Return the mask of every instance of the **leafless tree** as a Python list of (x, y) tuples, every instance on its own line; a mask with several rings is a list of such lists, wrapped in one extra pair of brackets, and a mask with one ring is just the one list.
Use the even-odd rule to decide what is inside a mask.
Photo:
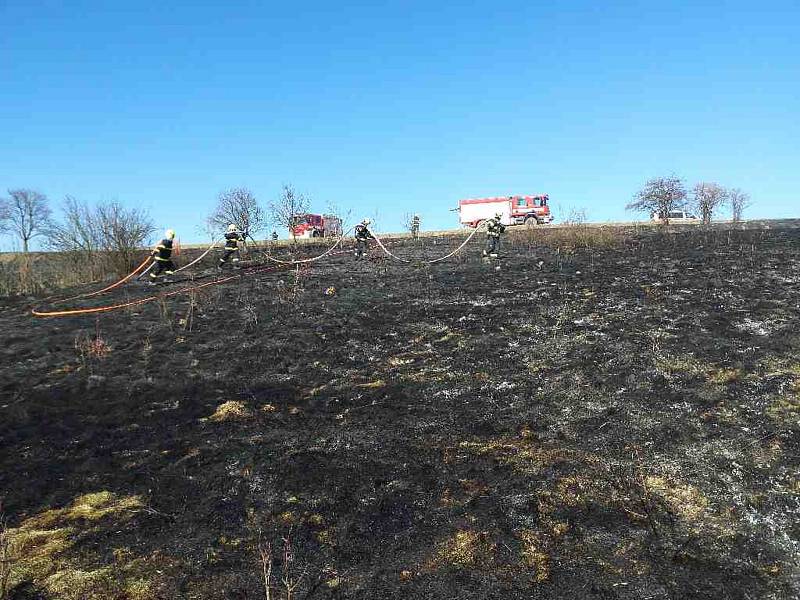
[(7, 203), (4, 199), (0, 198), (0, 234), (6, 233), (9, 229), (9, 222), (10, 212), (9, 207)]
[(293, 227), (296, 216), (304, 214), (309, 211), (310, 203), (310, 199), (302, 193), (298, 193), (291, 184), (284, 184), (278, 198), (270, 202), (269, 206), (269, 210), (272, 220), (277, 226), (290, 229), (293, 240), (296, 244), (296, 237), (293, 232)]
[(96, 224), (102, 236), (102, 246), (109, 256), (116, 271), (121, 274), (127, 273), (135, 266), (134, 262), (142, 247), (155, 230), (155, 226), (145, 211), (135, 208), (127, 209), (115, 201), (98, 205), (95, 209)]
[(674, 175), (666, 176), (648, 180), (643, 188), (635, 195), (634, 201), (625, 206), (627, 210), (653, 213), (659, 216), (665, 224), (669, 222), (669, 212), (683, 205), (687, 195), (683, 180)]
[(98, 251), (102, 249), (102, 233), (99, 229), (95, 212), (85, 201), (81, 201), (71, 196), (67, 196), (64, 201), (63, 208), (63, 221), (52, 222), (47, 233), (48, 238), (47, 245), (54, 250), (65, 252), (79, 252), (92, 256)]
[(694, 206), (700, 214), (703, 224), (707, 225), (711, 223), (714, 211), (723, 203), (726, 197), (726, 190), (721, 186), (713, 182), (700, 182), (693, 187)]
[(744, 209), (750, 206), (750, 196), (738, 188), (728, 189), (727, 196), (728, 203), (732, 214), (732, 219), (735, 223), (741, 221)]
[(347, 230), (347, 226), (351, 221), (353, 212), (352, 208), (344, 210), (336, 203), (330, 200), (326, 203), (327, 213), (335, 216), (341, 219), (343, 232)]
[(62, 208), (62, 219), (58, 221), (52, 221), (47, 232), (47, 247), (51, 249), (68, 255), (74, 263), (73, 267), (78, 267), (93, 280), (98, 274), (100, 252), (103, 248), (103, 238), (94, 209), (85, 202), (67, 195)]
[(0, 220), (4, 223), (3, 227), (13, 233), (22, 243), (22, 249), (25, 254), (29, 251), (29, 243), (35, 237), (45, 234), (49, 226), (51, 212), (45, 195), (33, 190), (25, 189), (8, 190), (9, 198), (0, 199)]
[(403, 214), (402, 221), (402, 228), (408, 232), (412, 232), (413, 226), (413, 220), (414, 214), (407, 212)]
[(266, 217), (264, 211), (258, 203), (253, 193), (248, 188), (233, 188), (219, 193), (216, 207), (207, 220), (210, 227), (217, 231), (223, 231), (231, 224), (235, 224), (241, 232), (252, 235), (264, 229), (266, 222)]

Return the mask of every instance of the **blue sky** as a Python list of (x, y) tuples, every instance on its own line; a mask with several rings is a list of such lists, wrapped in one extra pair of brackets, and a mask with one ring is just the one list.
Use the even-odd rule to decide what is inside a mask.
[(91, 201), (110, 199), (147, 208), (160, 227), (174, 227), (185, 241), (200, 240), (199, 227), (221, 189), (248, 186), (265, 204), (287, 181), (312, 197), (319, 212), (330, 203), (353, 210), (353, 217), (376, 216), (381, 230), (398, 230), (403, 213), (419, 211), (427, 228), (454, 226), (458, 198), (546, 192), (561, 216), (571, 208), (584, 208), (591, 220), (630, 219), (623, 207), (648, 177), (676, 172), (690, 183), (707, 179), (748, 191), (756, 202), (748, 214), (765, 217), (799, 216), (800, 175), (800, 6), (795, 2), (598, 2), (316, 3), (55, 2), (0, 0), (0, 190), (27, 186), (46, 193), (56, 205), (68, 194)]

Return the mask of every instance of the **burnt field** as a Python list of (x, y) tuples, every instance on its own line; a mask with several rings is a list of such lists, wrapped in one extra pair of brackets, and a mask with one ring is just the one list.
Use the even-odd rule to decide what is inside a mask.
[[(376, 247), (363, 263), (341, 254), (298, 270), (256, 273), (194, 293), (102, 315), (37, 320), (30, 317), (31, 297), (0, 301), (0, 493), (6, 524), (0, 546), (0, 571), (10, 598), (385, 599), (395, 598), (684, 599), (794, 599), (800, 592), (800, 229), (764, 228), (744, 230), (538, 230), (507, 235), (500, 261), (481, 261), (477, 239), (451, 261), (428, 266), (418, 259), (445, 254), (464, 239), (447, 237), (396, 241), (390, 248), (413, 263), (390, 262)], [(148, 295), (150, 291), (132, 284), (84, 304), (88, 307)]]

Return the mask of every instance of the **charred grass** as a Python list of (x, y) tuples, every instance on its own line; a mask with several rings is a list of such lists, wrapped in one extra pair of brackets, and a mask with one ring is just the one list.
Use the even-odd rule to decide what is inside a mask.
[[(791, 599), (800, 595), (798, 441), (800, 422), (800, 235), (797, 230), (697, 231), (630, 230), (613, 233), (525, 231), (509, 235), (500, 263), (483, 263), (474, 244), (449, 264), (399, 266), (376, 255), (360, 264), (343, 255), (305, 270), (249, 276), (192, 298), (180, 297), (95, 319), (31, 320), (21, 299), (3, 301), (0, 385), (0, 487), (7, 526), (3, 534), (10, 598), (265, 598), (267, 580), (272, 597), (329, 598), (690, 598)], [(391, 249), (413, 260), (452, 250), (458, 241), (444, 238), (397, 242)], [(144, 293), (133, 286), (110, 296), (116, 300)]]

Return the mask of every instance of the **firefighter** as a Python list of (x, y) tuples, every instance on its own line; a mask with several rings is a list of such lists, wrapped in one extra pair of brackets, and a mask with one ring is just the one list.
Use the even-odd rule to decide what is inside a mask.
[(413, 240), (417, 240), (419, 235), (420, 222), (420, 218), (418, 214), (414, 214), (411, 223), (411, 232)]
[(502, 223), (502, 213), (496, 213), (494, 217), (486, 221), (486, 247), (483, 252), (483, 256), (488, 256), (497, 259), (500, 242), (500, 236), (505, 231), (505, 227)]
[(220, 260), (218, 267), (221, 270), (227, 262), (232, 259), (234, 263), (239, 262), (240, 258), (239, 242), (244, 242), (245, 238), (244, 234), (240, 232), (235, 224), (230, 224), (225, 235), (225, 240), (224, 252)]
[(154, 285), (159, 278), (163, 277), (162, 273), (166, 275), (172, 275), (175, 270), (175, 266), (171, 259), (175, 234), (175, 230), (169, 229), (165, 231), (165, 236), (154, 249), (151, 254), (155, 265), (150, 274), (150, 283)]
[(277, 241), (279, 237), (278, 233), (275, 231), (273, 231), (271, 235), (271, 237), (273, 241)]
[(355, 227), (354, 233), (356, 242), (355, 253), (355, 259), (358, 260), (364, 257), (367, 250), (369, 239), (374, 239), (374, 237), (367, 227), (372, 223), (369, 219), (365, 219)]

